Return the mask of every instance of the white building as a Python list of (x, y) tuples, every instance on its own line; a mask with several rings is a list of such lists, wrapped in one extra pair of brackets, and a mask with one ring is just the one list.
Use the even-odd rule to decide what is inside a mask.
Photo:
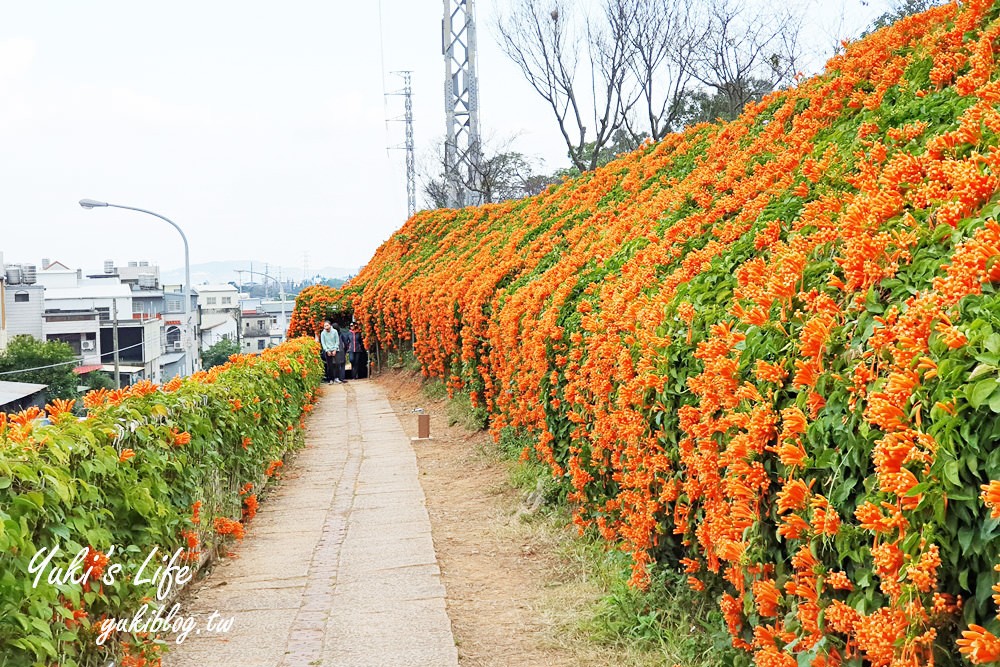
[(279, 300), (269, 300), (261, 302), (259, 309), (271, 316), (270, 334), (272, 339), (273, 344), (278, 344), (284, 341), (285, 337), (295, 305), (294, 300), (283, 302)]
[(201, 333), (201, 347), (202, 351), (223, 340), (229, 340), (236, 341), (239, 329), (237, 320), (229, 313), (207, 313), (202, 316)]
[(227, 284), (204, 284), (195, 286), (192, 290), (198, 294), (198, 307), (206, 314), (213, 312), (230, 311), (235, 315), (239, 312), (239, 305), (240, 293), (235, 286)]
[(71, 269), (60, 262), (51, 262), (47, 259), (42, 259), (42, 269), (38, 273), (38, 283), (48, 288), (72, 288), (77, 287), (82, 279), (82, 272), (78, 269)]
[(134, 374), (156, 382), (162, 381), (161, 358), (166, 350), (162, 319), (135, 310), (133, 306), (133, 293), (131, 287), (120, 282), (115, 275), (104, 278), (79, 280), (78, 286), (45, 289), (44, 340), (61, 340), (69, 344), (82, 358), (85, 365), (102, 364), (102, 370), (109, 371), (113, 369), (116, 334), (119, 366), (129, 366), (142, 371)]
[(0, 350), (5, 350), (10, 338), (19, 335), (29, 335), (42, 340), (42, 325), (41, 314), (44, 308), (43, 297), (44, 289), (37, 282), (37, 273), (36, 266), (31, 264), (5, 264), (0, 252)]

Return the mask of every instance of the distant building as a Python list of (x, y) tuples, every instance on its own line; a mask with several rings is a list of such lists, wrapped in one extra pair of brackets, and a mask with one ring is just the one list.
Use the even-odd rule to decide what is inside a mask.
[(258, 352), (272, 346), (271, 333), (271, 316), (267, 313), (254, 310), (244, 310), (241, 314), (241, 351), (248, 353)]
[(239, 333), (238, 322), (229, 312), (224, 313), (208, 313), (203, 315), (201, 329), (201, 347), (202, 351), (206, 350), (222, 340), (229, 340), (236, 341)]
[(39, 340), (43, 340), (43, 323), (42, 316), (44, 312), (44, 287), (36, 284), (12, 283), (6, 282), (3, 297), (3, 317), (7, 340), (18, 335), (29, 335)]
[(271, 316), (270, 333), (273, 344), (278, 344), (284, 341), (289, 324), (292, 312), (294, 311), (295, 301), (285, 301), (284, 306), (280, 300), (270, 300), (260, 302), (258, 310), (266, 313)]
[(198, 294), (198, 307), (205, 313), (229, 311), (235, 317), (239, 312), (239, 301), (240, 295), (238, 290), (235, 286), (227, 284), (206, 284), (194, 286), (193, 290)]

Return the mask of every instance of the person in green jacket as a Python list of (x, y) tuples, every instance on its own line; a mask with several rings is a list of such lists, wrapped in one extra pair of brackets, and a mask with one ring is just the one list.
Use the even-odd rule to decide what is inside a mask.
[(340, 348), (340, 337), (338, 332), (333, 329), (330, 321), (326, 320), (323, 325), (323, 329), (320, 334), (321, 354), (324, 360), (325, 380), (328, 384), (339, 383), (342, 381), (336, 376), (335, 366), (336, 358)]

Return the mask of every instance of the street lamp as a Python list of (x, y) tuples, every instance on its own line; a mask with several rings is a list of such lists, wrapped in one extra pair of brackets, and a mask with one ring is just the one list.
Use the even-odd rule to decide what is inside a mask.
[(185, 267), (185, 282), (183, 291), (184, 297), (184, 314), (185, 326), (182, 334), (187, 340), (187, 351), (186, 375), (193, 374), (195, 367), (194, 353), (192, 349), (193, 337), (191, 329), (190, 302), (190, 292), (191, 286), (189, 252), (188, 241), (182, 229), (174, 222), (162, 215), (148, 210), (129, 206), (120, 205), (89, 199), (81, 199), (79, 202), (80, 206), (86, 209), (91, 209), (97, 207), (112, 207), (136, 211), (148, 214), (161, 219), (173, 226), (180, 234), (184, 245)]

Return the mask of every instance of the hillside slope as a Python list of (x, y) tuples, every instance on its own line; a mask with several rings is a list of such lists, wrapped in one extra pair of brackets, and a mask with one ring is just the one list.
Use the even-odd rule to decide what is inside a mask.
[(634, 556), (634, 584), (647, 585), (651, 567), (684, 568), (693, 587), (717, 599), (736, 646), (760, 665), (959, 664), (959, 649), (975, 663), (1000, 658), (995, 615), (993, 566), (1000, 560), (1000, 338), (998, 189), (1000, 172), (1000, 89), (995, 58), (1000, 7), (975, 0), (915, 15), (851, 45), (827, 64), (825, 73), (749, 106), (734, 123), (696, 126), (526, 201), (417, 214), (385, 244), (348, 288), (358, 318), (384, 346), (409, 339), (427, 374), (442, 377), (489, 409), (492, 429), (521, 428), (538, 436), (534, 453), (568, 486), (580, 526), (590, 526)]

